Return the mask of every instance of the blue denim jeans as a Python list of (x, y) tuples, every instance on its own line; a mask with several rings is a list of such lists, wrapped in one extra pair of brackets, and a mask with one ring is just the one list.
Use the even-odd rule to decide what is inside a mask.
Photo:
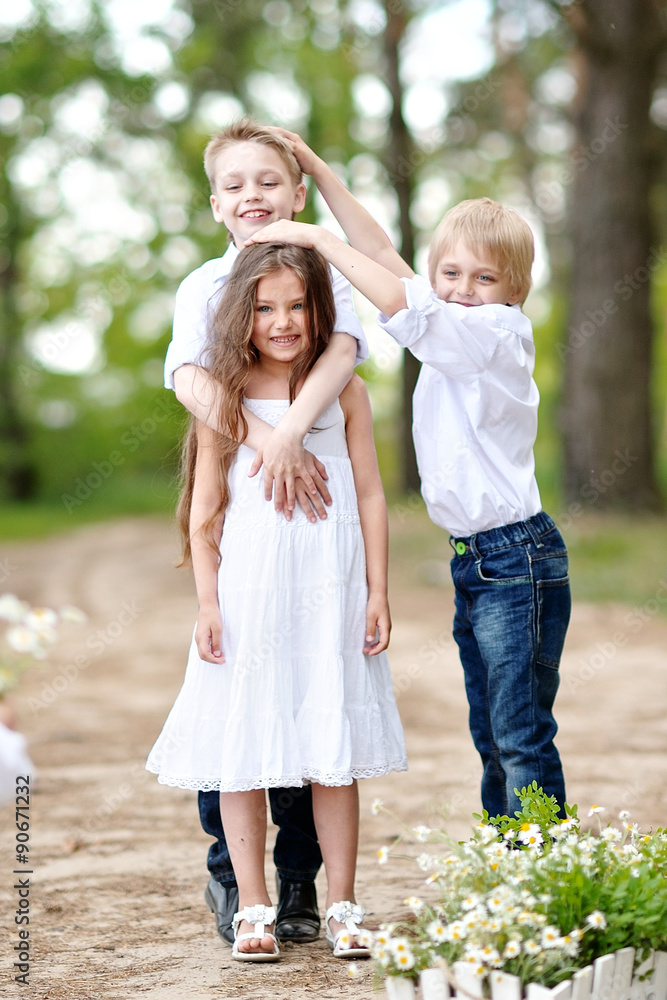
[(552, 710), (559, 683), (559, 665), (571, 610), (567, 549), (558, 530), (549, 515), (542, 512), (525, 521), (450, 540), (455, 552), (451, 565), (455, 591), (454, 637), (459, 647), (469, 705), (469, 728), (483, 764), (482, 803), (491, 816), (512, 814), (521, 806), (514, 792), (535, 780), (548, 795), (554, 795), (562, 809), (566, 797), (560, 756), (553, 742), (557, 729)]
[[(274, 863), (282, 878), (288, 881), (314, 881), (322, 862), (322, 858), (315, 828), (312, 807), (312, 790), (309, 784), (302, 787), (268, 790), (272, 819), (278, 828), (274, 850)], [(218, 791), (199, 791), (198, 796), (200, 819), (204, 831), (216, 839), (209, 849), (207, 862), (210, 874), (218, 881), (226, 885), (236, 885), (236, 880), (227, 846), (220, 813), (220, 796)]]

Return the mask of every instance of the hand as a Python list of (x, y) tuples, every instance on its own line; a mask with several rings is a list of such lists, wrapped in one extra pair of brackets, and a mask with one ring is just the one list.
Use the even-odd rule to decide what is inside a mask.
[(310, 248), (316, 247), (316, 241), (320, 227), (313, 225), (286, 220), (279, 220), (259, 230), (244, 242), (244, 246), (249, 246), (255, 243), (285, 243)]
[(202, 660), (212, 663), (219, 664), (225, 663), (225, 657), (222, 651), (222, 620), (219, 608), (200, 608), (195, 631), (195, 639), (199, 655)]
[(316, 514), (324, 520), (327, 516), (323, 504), (331, 504), (331, 498), (325, 482), (327, 475), (325, 466), (311, 453), (304, 450), (301, 441), (282, 434), (277, 427), (270, 436), (262, 450), (258, 450), (248, 473), (250, 477), (255, 476), (264, 463), (264, 482), (265, 500), (270, 501), (273, 495), (275, 511), (283, 513), (286, 519), (290, 520), (297, 501), (309, 520), (314, 523), (317, 519)]
[(391, 628), (391, 621), (388, 603), (386, 595), (374, 595), (370, 594), (368, 599), (366, 613), (366, 641), (363, 649), (363, 653), (370, 656), (377, 655), (388, 647)]
[(316, 172), (318, 163), (320, 159), (310, 148), (300, 136), (281, 127), (276, 126), (272, 126), (271, 129), (283, 137), (289, 144), (302, 171), (310, 176)]

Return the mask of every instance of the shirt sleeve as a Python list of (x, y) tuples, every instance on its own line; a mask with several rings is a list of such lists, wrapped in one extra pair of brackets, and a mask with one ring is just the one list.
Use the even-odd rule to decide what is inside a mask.
[(203, 364), (202, 358), (206, 345), (209, 314), (209, 300), (206, 293), (211, 291), (210, 287), (204, 288), (200, 275), (195, 271), (186, 277), (178, 288), (175, 299), (172, 338), (165, 357), (164, 382), (166, 388), (174, 389), (174, 372), (181, 366), (187, 364)]
[(402, 278), (406, 293), (406, 307), (389, 318), (381, 313), (378, 324), (421, 362), (454, 378), (466, 381), (476, 378), (489, 367), (500, 343), (509, 332), (514, 338), (528, 336), (532, 344), (532, 331), (529, 321), (518, 308), (499, 304), (468, 307), (455, 303), (446, 303), (437, 298), (428, 281), (419, 275), (412, 278)]
[(354, 309), (352, 293), (352, 288), (348, 280), (338, 271), (334, 268), (330, 267), (336, 311), (335, 331), (349, 334), (357, 340), (357, 352), (355, 364), (360, 364), (368, 359), (369, 351), (362, 325)]

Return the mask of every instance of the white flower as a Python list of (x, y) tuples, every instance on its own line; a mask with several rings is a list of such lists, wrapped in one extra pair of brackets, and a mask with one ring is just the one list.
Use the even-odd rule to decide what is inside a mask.
[(408, 970), (414, 967), (415, 961), (413, 953), (408, 949), (400, 953), (395, 955), (395, 963), (397, 968)]
[(480, 823), (476, 828), (479, 832), (480, 839), (483, 844), (487, 844), (498, 839), (498, 830), (493, 826), (489, 824), (484, 824)]
[(422, 853), (417, 857), (416, 862), (419, 868), (423, 871), (430, 871), (433, 869), (435, 860), (434, 856), (426, 853)]
[(586, 917), (586, 923), (589, 927), (599, 929), (605, 929), (607, 925), (607, 921), (605, 915), (600, 911), (594, 911)]
[(618, 818), (622, 821), (626, 821), (629, 820), (631, 815), (629, 811), (625, 810), (623, 810), (618, 814)]
[(523, 948), (525, 954), (532, 955), (537, 955), (541, 953), (542, 949), (538, 942), (533, 939), (529, 939), (524, 941)]
[(436, 944), (446, 939), (446, 929), (442, 922), (436, 919), (429, 923), (426, 929), (429, 936)]
[(6, 639), (10, 647), (16, 652), (29, 654), (35, 657), (41, 657), (44, 653), (39, 637), (34, 630), (29, 628), (24, 625), (18, 624), (7, 630), (6, 635)]
[(427, 842), (429, 836), (432, 831), (427, 827), (422, 825), (414, 828), (412, 832), (418, 842), (423, 843)]
[(353, 962), (349, 962), (347, 967), (348, 977), (352, 979), (357, 978), (359, 974), (357, 965)]
[(88, 621), (88, 617), (84, 611), (73, 605), (65, 605), (59, 609), (59, 613), (61, 621), (74, 624), (83, 624)]
[(517, 830), (511, 829), (506, 831), (503, 835), (503, 839), (507, 841), (511, 841), (515, 840), (517, 835)]
[(467, 935), (467, 929), (462, 921), (454, 921), (446, 927), (446, 934), (447, 940), (456, 941), (465, 939)]
[(374, 816), (378, 815), (383, 806), (383, 801), (379, 798), (375, 798), (372, 803), (371, 807), (371, 811)]
[(543, 843), (543, 836), (539, 825), (535, 824), (523, 823), (518, 832), (518, 839), (523, 843), (531, 847), (536, 847)]
[(541, 941), (544, 948), (556, 948), (560, 946), (561, 938), (560, 931), (555, 926), (547, 926), (543, 928), (541, 936)]
[(514, 938), (510, 938), (507, 942), (503, 954), (504, 958), (513, 958), (517, 956), (521, 953), (521, 943), (520, 939)]
[(406, 905), (415, 913), (419, 912), (423, 908), (424, 904), (422, 900), (417, 897), (412, 896), (407, 898), (402, 902)]
[(15, 595), (7, 593), (0, 596), (0, 619), (10, 622), (15, 623), (21, 622), (30, 609), (30, 606), (25, 602), (18, 599)]
[(605, 807), (597, 805), (593, 805), (590, 809), (588, 813), (589, 818), (595, 814), (600, 814), (606, 811)]
[(54, 630), (59, 622), (58, 615), (52, 609), (44, 607), (34, 607), (24, 616), (24, 624), (37, 631), (44, 629), (50, 631)]
[(388, 862), (389, 854), (389, 849), (387, 846), (383, 846), (378, 849), (377, 854), (378, 862), (381, 864), (385, 864)]
[(603, 841), (610, 843), (615, 842), (621, 839), (622, 835), (621, 831), (614, 827), (609, 826), (602, 830), (600, 836)]

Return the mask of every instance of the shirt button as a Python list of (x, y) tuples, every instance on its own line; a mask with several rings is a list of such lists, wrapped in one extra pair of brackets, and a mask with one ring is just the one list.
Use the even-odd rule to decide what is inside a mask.
[(462, 556), (466, 553), (467, 547), (466, 543), (462, 542), (463, 541), (459, 541), (455, 543), (455, 550), (458, 556)]

